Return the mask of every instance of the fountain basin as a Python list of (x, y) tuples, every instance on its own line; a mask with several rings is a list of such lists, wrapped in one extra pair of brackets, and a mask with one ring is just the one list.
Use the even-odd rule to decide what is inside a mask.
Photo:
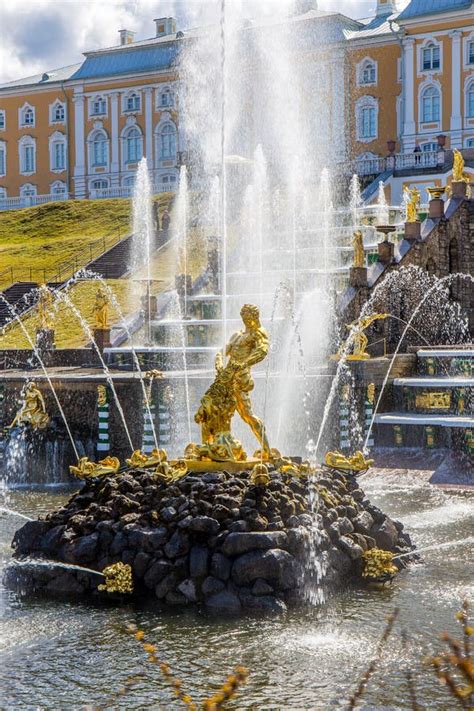
[(239, 614), (246, 610), (261, 612), (284, 612), (288, 606), (303, 602), (318, 582), (310, 564), (315, 552), (325, 573), (323, 585), (340, 586), (351, 580), (362, 582), (363, 553), (374, 546), (397, 553), (410, 552), (413, 546), (401, 523), (393, 521), (369, 502), (355, 480), (335, 471), (323, 471), (319, 480), (320, 504), (318, 514), (311, 514), (308, 482), (287, 473), (270, 472), (271, 482), (265, 487), (253, 486), (250, 473), (211, 472), (199, 474), (189, 473), (171, 485), (159, 482), (150, 471), (131, 470), (98, 480), (90, 480), (59, 510), (38, 521), (30, 521), (16, 533), (13, 542), (14, 558), (4, 579), (8, 587), (23, 591), (57, 595), (67, 593), (75, 597), (107, 594), (96, 591), (100, 580), (92, 575), (85, 580), (83, 571), (52, 569), (46, 574), (44, 569), (22, 564), (22, 559), (56, 561), (101, 571), (110, 564), (121, 561), (132, 566), (134, 581), (134, 597), (153, 597), (158, 605), (199, 605), (215, 614)]

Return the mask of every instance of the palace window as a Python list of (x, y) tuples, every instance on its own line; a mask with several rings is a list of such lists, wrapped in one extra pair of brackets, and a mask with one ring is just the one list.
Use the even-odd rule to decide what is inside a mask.
[(470, 82), (467, 88), (466, 97), (466, 114), (468, 118), (474, 118), (474, 80)]
[(160, 147), (159, 154), (161, 160), (171, 160), (176, 158), (176, 130), (173, 124), (166, 124), (161, 131), (160, 136)]
[(474, 148), (474, 137), (472, 138), (467, 139), (466, 143), (466, 147), (469, 148)]
[(53, 170), (65, 170), (65, 146), (64, 142), (55, 142), (53, 145)]
[(20, 139), (19, 146), (20, 173), (25, 174), (31, 174), (36, 172), (36, 146), (35, 141), (31, 136), (26, 136)]
[(0, 200), (8, 198), (7, 197), (7, 192), (6, 188), (2, 187), (0, 187)]
[(133, 92), (125, 97), (125, 106), (124, 111), (140, 111), (141, 102), (140, 97), (137, 93)]
[(467, 44), (467, 63), (470, 65), (474, 65), (474, 40), (469, 40)]
[(20, 196), (23, 197), (32, 197), (37, 195), (37, 187), (28, 183), (23, 185), (20, 188)]
[(364, 142), (370, 142), (376, 138), (378, 134), (378, 103), (377, 99), (371, 96), (363, 96), (357, 101), (355, 109), (356, 127), (356, 140)]
[(423, 71), (436, 70), (440, 69), (440, 46), (433, 43), (429, 43), (422, 51), (422, 67)]
[(432, 85), (423, 90), (421, 101), (421, 121), (424, 123), (428, 123), (439, 122), (440, 118), (440, 93), (438, 89)]
[(6, 127), (6, 114), (4, 110), (0, 110), (0, 130), (4, 130)]
[(34, 109), (26, 104), (20, 111), (20, 127), (34, 126), (35, 122), (35, 116)]
[(100, 180), (96, 180), (91, 183), (91, 189), (96, 190), (107, 189), (108, 187), (108, 181), (104, 179)]
[(438, 143), (436, 142), (426, 142), (421, 145), (421, 148), (423, 152), (437, 152), (438, 150)]
[(94, 97), (91, 102), (91, 108), (90, 112), (92, 116), (101, 116), (107, 114), (106, 99), (102, 97)]
[(50, 187), (50, 193), (54, 195), (62, 195), (66, 193), (66, 186), (64, 182), (60, 181), (55, 181)]
[(163, 108), (170, 107), (174, 106), (174, 96), (173, 92), (169, 89), (165, 89), (159, 96), (159, 107)]
[(5, 143), (1, 142), (0, 143), (0, 175), (5, 177), (6, 173), (6, 148)]
[(363, 64), (360, 71), (360, 84), (365, 85), (371, 85), (376, 83), (376, 67), (375, 63), (370, 60), (366, 60)]
[(108, 161), (108, 138), (106, 132), (98, 128), (90, 137), (90, 156), (91, 158), (90, 162), (92, 167), (102, 167), (107, 165)]
[(139, 129), (135, 126), (133, 126), (124, 134), (125, 152), (125, 163), (137, 163), (141, 159), (143, 154), (142, 149), (142, 136)]
[(64, 104), (57, 100), (50, 108), (50, 123), (63, 123), (65, 120), (65, 108)]

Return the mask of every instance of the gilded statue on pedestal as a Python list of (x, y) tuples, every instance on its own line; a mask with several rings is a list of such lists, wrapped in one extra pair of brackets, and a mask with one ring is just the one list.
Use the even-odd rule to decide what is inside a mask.
[(105, 290), (100, 286), (97, 292), (93, 308), (93, 312), (95, 315), (96, 328), (102, 330), (106, 330), (109, 328), (108, 315), (109, 299)]
[(12, 428), (16, 425), (29, 425), (35, 429), (45, 429), (49, 424), (50, 418), (46, 411), (45, 402), (42, 393), (31, 380), (26, 385), (22, 394), (23, 400), (21, 406), (10, 427)]
[(324, 464), (328, 467), (345, 471), (365, 471), (374, 463), (374, 459), (366, 459), (362, 451), (357, 451), (351, 456), (347, 457), (341, 453), (336, 451), (337, 452), (328, 452), (325, 456)]
[[(387, 318), (390, 314), (379, 314), (377, 313), (362, 317), (347, 325), (347, 328), (351, 329), (351, 333), (350, 338), (352, 339), (353, 349), (353, 353), (347, 356), (347, 360), (361, 360), (370, 358), (370, 355), (366, 351), (368, 343), (368, 339), (364, 332), (374, 321)], [(344, 348), (344, 345), (339, 354), (340, 357)]]
[(229, 358), (225, 366), (221, 354), (216, 357), (216, 374), (215, 379), (202, 398), (200, 407), (195, 416), (195, 421), (201, 425), (202, 445), (189, 445), (184, 456), (196, 458), (204, 458), (216, 461), (245, 461), (247, 456), (240, 443), (231, 433), (231, 421), (236, 411), (249, 426), (257, 439), (265, 457), (270, 459), (271, 453), (263, 423), (253, 412), (250, 397), (254, 384), (251, 374), (251, 368), (267, 356), (269, 348), (268, 335), (261, 325), (258, 306), (245, 304), (240, 312), (245, 328), (233, 335), (227, 345), (225, 355)]
[(407, 216), (406, 221), (409, 223), (413, 223), (418, 221), (418, 210), (420, 206), (421, 202), (421, 194), (419, 190), (415, 187), (411, 189), (405, 187), (404, 190), (405, 194), (407, 197)]
[(466, 182), (466, 178), (464, 173), (464, 169), (465, 165), (464, 159), (461, 153), (458, 149), (453, 149), (453, 176), (452, 178), (453, 182)]
[(358, 230), (353, 233), (352, 245), (354, 250), (353, 257), (353, 268), (363, 268), (365, 265), (365, 256), (362, 231)]
[(46, 284), (42, 284), (39, 288), (39, 293), (38, 308), (40, 324), (40, 329), (52, 329), (53, 325), (53, 315), (54, 311), (53, 306), (53, 296)]

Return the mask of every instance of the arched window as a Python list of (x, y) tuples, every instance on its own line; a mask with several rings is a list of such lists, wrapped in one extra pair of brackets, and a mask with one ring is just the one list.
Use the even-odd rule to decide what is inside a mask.
[(60, 181), (56, 181), (50, 185), (50, 193), (53, 195), (65, 195), (66, 193), (66, 185), (64, 182)]
[(32, 197), (37, 195), (37, 188), (36, 186), (29, 183), (25, 184), (23, 184), (20, 188), (20, 196), (23, 197)]
[(50, 107), (50, 123), (63, 123), (65, 119), (65, 105), (58, 100)]
[(438, 70), (440, 69), (440, 46), (433, 42), (429, 42), (422, 50), (422, 67), (423, 71)]
[(170, 88), (167, 88), (161, 92), (159, 96), (159, 100), (158, 104), (160, 108), (171, 107), (174, 105), (174, 95)]
[(424, 123), (429, 123), (438, 122), (440, 119), (440, 93), (437, 87), (433, 86), (429, 86), (423, 90), (421, 98), (421, 121)]
[(142, 136), (140, 131), (137, 126), (132, 126), (124, 133), (125, 161), (127, 163), (137, 163), (141, 159), (143, 154), (142, 149)]
[(176, 130), (173, 124), (166, 124), (161, 131), (160, 136), (160, 147), (159, 154), (161, 160), (170, 160), (176, 158)]
[(19, 111), (20, 127), (30, 127), (35, 125), (35, 113), (33, 108), (26, 103)]
[(376, 83), (376, 68), (375, 63), (370, 60), (366, 60), (363, 64), (361, 68), (360, 77), (360, 83), (364, 85), (370, 85)]
[(97, 179), (99, 180), (94, 180), (91, 184), (91, 189), (96, 190), (107, 189), (108, 187), (108, 181), (104, 179)]
[(467, 85), (466, 98), (466, 114), (467, 118), (474, 118), (474, 79)]
[(106, 133), (103, 129), (98, 129), (92, 133), (89, 139), (90, 147), (90, 161), (91, 167), (100, 167), (107, 166), (108, 162), (108, 138)]
[(36, 172), (36, 144), (35, 139), (30, 136), (23, 136), (19, 142), (19, 153), (20, 173), (25, 174), (32, 174)]
[(140, 95), (135, 92), (132, 92), (125, 97), (125, 108), (124, 106), (125, 111), (140, 111)]

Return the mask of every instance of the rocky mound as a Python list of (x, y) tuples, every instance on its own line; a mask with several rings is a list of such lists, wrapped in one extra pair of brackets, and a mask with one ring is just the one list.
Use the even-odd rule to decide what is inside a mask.
[[(339, 585), (349, 578), (361, 578), (363, 552), (374, 547), (395, 552), (405, 552), (413, 549), (401, 523), (392, 520), (370, 503), (356, 481), (335, 471), (320, 473), (317, 485), (281, 472), (271, 472), (268, 486), (253, 486), (249, 473), (230, 474), (225, 472), (187, 475), (171, 485), (162, 484), (147, 470), (131, 470), (105, 479), (86, 482), (64, 507), (40, 520), (28, 522), (16, 533), (13, 541), (14, 557), (19, 560), (40, 558), (83, 566), (100, 571), (109, 565), (120, 561), (133, 567), (134, 595), (150, 595), (170, 605), (201, 604), (210, 611), (237, 614), (242, 610), (284, 611), (287, 605), (302, 599), (314, 581), (309, 561), (317, 557), (325, 572), (324, 585)], [(6, 574), (6, 584), (17, 589), (55, 594), (107, 594), (96, 592), (101, 577), (58, 566), (47, 567), (31, 564), (13, 565)], [(309, 501), (315, 486), (319, 493), (318, 514), (310, 513)]]

